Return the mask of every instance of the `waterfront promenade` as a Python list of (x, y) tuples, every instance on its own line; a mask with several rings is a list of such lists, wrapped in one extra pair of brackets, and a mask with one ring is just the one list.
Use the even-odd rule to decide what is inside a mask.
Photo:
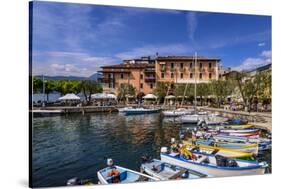
[(224, 114), (224, 116), (232, 117), (236, 118), (241, 119), (241, 118), (247, 120), (250, 124), (254, 124), (257, 127), (262, 128), (268, 130), (271, 134), (272, 130), (272, 113), (270, 112), (253, 112), (237, 111), (227, 110), (220, 108), (201, 107), (199, 107), (197, 108), (206, 111), (211, 111), (218, 112)]

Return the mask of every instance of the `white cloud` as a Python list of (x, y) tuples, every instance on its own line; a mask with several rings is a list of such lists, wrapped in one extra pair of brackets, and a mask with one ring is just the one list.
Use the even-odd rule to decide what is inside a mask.
[(135, 48), (129, 51), (118, 53), (115, 56), (118, 58), (123, 60), (124, 59), (137, 58), (143, 56), (154, 56), (158, 52), (160, 56), (163, 55), (174, 55), (185, 54), (193, 51), (193, 49), (184, 45), (180, 44), (165, 44), (161, 45), (149, 45), (137, 48)]
[(232, 69), (235, 70), (241, 71), (244, 70), (251, 70), (268, 64), (272, 63), (272, 54), (271, 50), (266, 50), (268, 51), (263, 51), (259, 56), (254, 58), (252, 57), (247, 58), (238, 66)]
[(262, 43), (258, 43), (259, 48), (260, 47), (265, 46), (265, 43), (263, 41)]
[(189, 39), (193, 41), (194, 39), (195, 32), (197, 28), (197, 20), (196, 13), (194, 12), (190, 12), (186, 15), (187, 23), (187, 27), (188, 35)]
[(35, 54), (33, 65), (33, 75), (44, 75), (55, 76), (59, 75), (68, 76), (78, 76), (87, 77), (95, 73), (100, 70), (100, 66), (109, 65), (120, 63), (120, 61), (111, 57), (99, 56), (94, 56), (86, 53), (74, 52), (70, 52), (52, 51), (50, 52), (40, 52)]

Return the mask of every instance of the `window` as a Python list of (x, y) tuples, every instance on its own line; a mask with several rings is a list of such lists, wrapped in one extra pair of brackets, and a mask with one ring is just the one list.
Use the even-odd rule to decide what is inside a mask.
[(143, 79), (143, 74), (141, 74), (140, 77), (140, 79)]
[(174, 78), (174, 73), (171, 73), (171, 78)]
[(209, 63), (209, 68), (212, 68), (212, 63)]
[(180, 76), (181, 79), (183, 79), (183, 73), (181, 73)]
[(175, 68), (174, 67), (174, 63), (171, 63), (171, 69)]
[(162, 71), (161, 76), (161, 78), (164, 78), (164, 73)]
[(200, 79), (202, 79), (202, 73), (200, 73), (199, 76)]
[(180, 63), (180, 68), (183, 69), (184, 65), (183, 63)]
[(123, 74), (120, 75), (121, 79), (123, 79)]
[(221, 74), (219, 74), (219, 78), (221, 78)]
[(143, 86), (143, 83), (140, 83), (140, 87), (142, 90)]
[(200, 68), (201, 70), (203, 66), (201, 62), (200, 64)]
[(153, 89), (153, 84), (150, 84), (150, 88)]
[(190, 63), (190, 68), (192, 68), (192, 63)]
[(190, 78), (192, 79), (193, 78), (193, 74), (191, 72), (190, 74)]
[(212, 79), (212, 73), (209, 73), (209, 79)]

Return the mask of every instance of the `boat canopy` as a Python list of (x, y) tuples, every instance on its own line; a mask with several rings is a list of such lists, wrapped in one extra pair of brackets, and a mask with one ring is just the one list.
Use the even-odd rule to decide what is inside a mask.
[(66, 95), (59, 98), (60, 101), (64, 101), (75, 100), (80, 100), (80, 97), (72, 93), (70, 93), (66, 94)]

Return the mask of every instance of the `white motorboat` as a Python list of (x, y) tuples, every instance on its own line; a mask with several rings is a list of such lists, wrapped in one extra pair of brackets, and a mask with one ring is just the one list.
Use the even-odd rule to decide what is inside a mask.
[(162, 161), (179, 166), (205, 173), (205, 174), (212, 175), (215, 177), (237, 176), (248, 175), (256, 175), (265, 173), (265, 169), (268, 165), (264, 162), (259, 163), (255, 161), (249, 161), (231, 158), (227, 158), (222, 156), (216, 155), (209, 155), (198, 153), (192, 153), (192, 158), (187, 158), (184, 154), (176, 152), (168, 152), (167, 147), (162, 147), (160, 156)]
[(141, 171), (153, 177), (157, 178), (161, 180), (181, 179), (188, 179), (203, 178), (208, 176), (208, 175), (189, 169), (188, 169), (170, 164), (156, 159), (151, 159), (153, 160), (148, 160), (141, 165)]
[(103, 184), (122, 183), (131, 183), (149, 181), (156, 181), (160, 179), (158, 179), (145, 174), (135, 171), (119, 166), (113, 165), (113, 163), (112, 159), (108, 159), (108, 167), (105, 168), (97, 172), (97, 175), (100, 183)]

